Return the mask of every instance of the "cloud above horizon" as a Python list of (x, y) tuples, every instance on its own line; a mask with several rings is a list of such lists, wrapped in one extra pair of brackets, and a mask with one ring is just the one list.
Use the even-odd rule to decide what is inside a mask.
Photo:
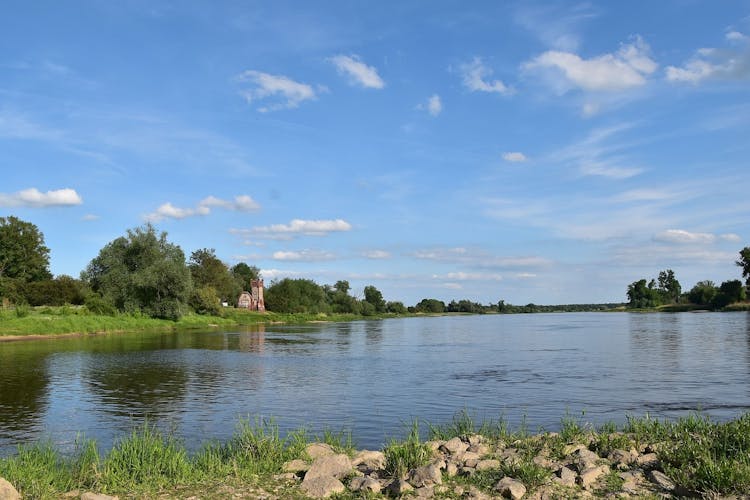
[(377, 69), (364, 63), (359, 56), (355, 55), (348, 56), (342, 55), (339, 55), (329, 58), (336, 68), (339, 74), (347, 76), (350, 83), (365, 88), (382, 89), (386, 84), (378, 74)]
[(274, 224), (266, 226), (258, 226), (248, 229), (230, 229), (230, 233), (243, 235), (247, 236), (251, 235), (260, 238), (287, 240), (301, 235), (310, 236), (325, 236), (331, 233), (338, 232), (346, 232), (352, 230), (352, 225), (348, 222), (342, 219), (313, 220), (297, 219), (293, 219), (287, 224)]
[(29, 188), (17, 192), (8, 194), (4, 193), (0, 193), (0, 207), (25, 207), (36, 208), (57, 207), (81, 205), (83, 201), (79, 194), (74, 189), (66, 188), (42, 192), (35, 188)]
[(311, 85), (295, 81), (283, 75), (274, 75), (254, 70), (247, 70), (236, 77), (237, 81), (252, 84), (249, 88), (242, 90), (240, 93), (246, 100), (250, 104), (260, 101), (269, 101), (271, 102), (256, 109), (262, 113), (284, 109), (291, 109), (296, 108), (304, 101), (317, 99), (317, 92)]
[(472, 92), (480, 92), (497, 93), (503, 95), (511, 94), (514, 91), (500, 80), (489, 80), (493, 72), (491, 69), (484, 65), (480, 57), (474, 57), (472, 61), (460, 67), (463, 79), (463, 85)]
[(665, 71), (667, 80), (671, 82), (692, 84), (696, 85), (706, 80), (750, 80), (750, 36), (744, 34), (737, 31), (729, 31), (724, 38), (733, 46), (725, 48), (699, 48), (692, 57), (680, 67), (668, 66)]
[(252, 212), (261, 209), (260, 205), (248, 195), (238, 195), (232, 200), (224, 200), (213, 196), (209, 196), (203, 199), (194, 207), (182, 208), (174, 206), (171, 202), (167, 202), (161, 205), (154, 211), (144, 216), (144, 220), (151, 222), (158, 222), (167, 219), (182, 219), (197, 216), (205, 216), (211, 213), (212, 208), (216, 207), (231, 211), (246, 212)]

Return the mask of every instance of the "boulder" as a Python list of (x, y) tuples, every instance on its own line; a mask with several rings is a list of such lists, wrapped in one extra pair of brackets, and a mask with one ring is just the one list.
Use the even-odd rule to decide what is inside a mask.
[(12, 484), (3, 478), (0, 478), (0, 500), (19, 500), (21, 497), (17, 490), (13, 486)]
[(305, 474), (305, 480), (326, 476), (330, 476), (337, 479), (341, 479), (348, 475), (352, 470), (352, 463), (348, 456), (343, 454), (335, 454), (337, 455), (322, 456), (314, 460)]
[(415, 489), (411, 494), (410, 498), (414, 498), (427, 499), (435, 497), (435, 488), (434, 484), (429, 486), (425, 486)]
[(578, 466), (580, 471), (596, 466), (599, 462), (601, 460), (598, 454), (592, 451), (585, 447), (578, 449), (571, 454), (571, 457)]
[(284, 472), (291, 473), (305, 472), (310, 468), (309, 464), (303, 460), (299, 459), (294, 460), (290, 461), (283, 464), (282, 469)]
[(562, 485), (567, 486), (574, 486), (576, 482), (577, 474), (571, 469), (564, 466), (559, 468), (556, 472), (556, 482)]
[(454, 455), (464, 453), (468, 449), (469, 445), (463, 442), (460, 438), (456, 437), (448, 441), (441, 445), (440, 450), (449, 454)]
[(414, 488), (405, 480), (401, 479), (395, 479), (386, 487), (387, 491), (392, 495), (396, 497), (399, 497), (405, 494), (406, 492), (413, 491)]
[(452, 462), (448, 462), (445, 469), (446, 475), (449, 477), (453, 477), (457, 475), (458, 473), (458, 465)]
[(385, 466), (386, 459), (384, 453), (380, 451), (376, 451), (362, 450), (356, 454), (352, 460), (352, 466), (359, 468), (373, 471), (376, 470), (382, 470)]
[(331, 476), (320, 476), (309, 479), (306, 477), (301, 484), (300, 487), (304, 493), (313, 498), (326, 498), (337, 493), (343, 493), (346, 489), (343, 483)]
[(335, 454), (335, 452), (331, 446), (325, 443), (311, 443), (306, 446), (305, 451), (310, 458), (314, 460), (315, 459), (321, 457)]
[(642, 455), (641, 455), (636, 459), (636, 463), (641, 467), (645, 469), (653, 469), (658, 468), (659, 464), (658, 458), (655, 453), (647, 453)]
[(662, 489), (666, 491), (674, 491), (676, 487), (675, 483), (667, 476), (663, 473), (659, 471), (655, 470), (651, 470), (647, 472), (646, 476), (650, 481), (658, 486)]
[(610, 471), (609, 467), (605, 465), (600, 465), (598, 466), (594, 466), (583, 469), (579, 474), (578, 478), (578, 482), (584, 489), (588, 489), (602, 476), (606, 474)]
[(111, 496), (92, 492), (86, 492), (81, 495), (80, 499), (83, 500), (118, 500), (119, 497), (115, 496)]
[(494, 489), (500, 493), (503, 497), (512, 499), (513, 500), (519, 500), (525, 495), (526, 491), (524, 484), (517, 480), (508, 477), (504, 477), (495, 485)]
[(409, 475), (408, 482), (413, 486), (417, 488), (439, 484), (442, 484), (442, 475), (440, 469), (434, 464), (430, 464), (430, 465), (419, 467), (411, 471)]
[(380, 482), (372, 478), (368, 477), (356, 477), (351, 480), (349, 486), (350, 490), (354, 492), (360, 491), (365, 492), (380, 493), (382, 486)]

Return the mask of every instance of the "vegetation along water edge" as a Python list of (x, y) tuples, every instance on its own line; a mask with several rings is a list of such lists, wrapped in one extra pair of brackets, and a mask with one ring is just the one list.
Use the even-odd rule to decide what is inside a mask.
[(376, 498), (414, 496), (424, 498), (583, 498), (600, 497), (667, 498), (727, 495), (746, 499), (750, 490), (750, 412), (728, 422), (716, 422), (696, 413), (673, 421), (631, 416), (623, 426), (608, 423), (597, 428), (571, 415), (562, 417), (558, 432), (531, 432), (522, 424), (514, 430), (502, 419), (477, 423), (466, 410), (456, 414), (449, 424), (433, 425), (414, 420), (401, 439), (392, 439), (379, 450), (358, 450), (347, 431), (310, 435), (304, 428), (282, 436), (274, 420), (240, 419), (233, 436), (226, 442), (207, 441), (197, 452), (189, 453), (179, 440), (147, 423), (118, 440), (112, 448), (104, 453), (95, 442), (81, 437), (72, 452), (64, 453), (48, 442), (20, 445), (16, 453), (0, 460), (0, 491), (5, 488), (5, 498), (85, 498), (89, 492), (122, 498), (323, 498)]

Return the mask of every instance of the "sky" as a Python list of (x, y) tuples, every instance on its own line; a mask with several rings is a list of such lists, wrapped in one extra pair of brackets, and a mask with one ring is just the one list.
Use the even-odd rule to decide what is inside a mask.
[(738, 251), (750, 243), (750, 1), (647, 0), (623, 2), (427, 1), (133, 1), (75, 0), (70, 2), (5, 0), (0, 17), (0, 216), (12, 215), (35, 224), (45, 235), (52, 273), (77, 276), (105, 245), (135, 227), (151, 223), (189, 256), (196, 249), (211, 248), (230, 266), (242, 261), (260, 268), (266, 283), (286, 277), (308, 278), (325, 285), (348, 279), (356, 296), (367, 285), (375, 285), (387, 299), (413, 304), (424, 298), (467, 299), (483, 303), (544, 304), (623, 302), (629, 283), (672, 268), (685, 291), (701, 280), (739, 279)]

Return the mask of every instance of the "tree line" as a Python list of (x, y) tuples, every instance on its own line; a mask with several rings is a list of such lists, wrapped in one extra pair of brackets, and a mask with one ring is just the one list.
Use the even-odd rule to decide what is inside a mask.
[(720, 310), (731, 304), (747, 300), (747, 295), (750, 288), (750, 247), (746, 247), (739, 251), (740, 258), (734, 263), (742, 269), (742, 276), (747, 279), (744, 285), (741, 280), (737, 279), (724, 281), (718, 286), (712, 281), (708, 280), (700, 281), (687, 292), (683, 292), (681, 286), (672, 269), (661, 271), (656, 279), (641, 279), (630, 284), (627, 290), (628, 308), (653, 308), (665, 305), (685, 304), (715, 310)]
[[(0, 298), (6, 307), (12, 304), (27, 304), (33, 306), (85, 305), (94, 314), (134, 313), (175, 320), (191, 310), (199, 314), (221, 315), (224, 303), (234, 307), (241, 292), (250, 289), (250, 282), (261, 277), (258, 268), (242, 262), (230, 267), (217, 257), (214, 249), (204, 248), (193, 251), (188, 259), (180, 247), (168, 241), (166, 232), (159, 232), (150, 224), (135, 228), (105, 245), (80, 274), (78, 279), (64, 275), (53, 277), (49, 270), (49, 249), (44, 242), (44, 236), (34, 224), (10, 216), (0, 218)], [(414, 306), (407, 307), (400, 301), (387, 301), (374, 285), (365, 286), (362, 299), (352, 296), (349, 282), (341, 279), (333, 285), (320, 285), (309, 279), (284, 278), (273, 282), (264, 290), (266, 310), (284, 313), (335, 313), (368, 316), (387, 314), (463, 312), (470, 313), (498, 312), (496, 305), (483, 305), (467, 300), (453, 301), (448, 304), (436, 299), (424, 299)]]

